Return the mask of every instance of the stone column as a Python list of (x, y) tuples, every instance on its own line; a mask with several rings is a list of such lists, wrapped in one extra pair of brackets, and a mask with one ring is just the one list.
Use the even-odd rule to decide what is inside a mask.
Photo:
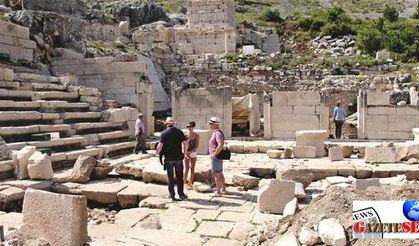
[(146, 138), (154, 133), (154, 119), (153, 115), (154, 107), (154, 103), (151, 83), (145, 82), (146, 81), (141, 81), (137, 83), (137, 92), (139, 96), (139, 109), (144, 115), (144, 120), (146, 131)]
[(260, 123), (259, 104), (258, 97), (256, 94), (252, 94), (251, 97), (251, 106), (249, 116), (249, 130), (250, 136), (252, 136), (256, 134), (260, 129)]
[(358, 102), (357, 109), (357, 121), (358, 125), (357, 134), (359, 139), (365, 139), (366, 137), (365, 132), (366, 134), (366, 131), (365, 126), (366, 128), (365, 120), (367, 112), (367, 104), (366, 106), (367, 99), (367, 95), (366, 91), (361, 90), (359, 93), (359, 95), (357, 98)]
[(270, 96), (265, 92), (263, 96), (263, 107), (264, 125), (264, 136), (266, 139), (270, 139), (272, 137), (271, 120), (271, 109)]
[(418, 103), (419, 98), (418, 96), (418, 92), (416, 91), (416, 87), (412, 86), (409, 91), (410, 95), (410, 105), (417, 106), (419, 106)]

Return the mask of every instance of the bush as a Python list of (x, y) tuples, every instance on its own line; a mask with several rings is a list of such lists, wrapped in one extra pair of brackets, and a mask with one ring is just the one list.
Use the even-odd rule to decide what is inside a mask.
[(385, 19), (391, 22), (394, 22), (398, 20), (399, 14), (396, 8), (395, 7), (391, 7), (386, 4), (383, 14), (384, 19)]
[(331, 35), (333, 37), (341, 36), (344, 35), (355, 34), (355, 32), (348, 23), (327, 23), (322, 29), (323, 34), (327, 35)]
[(281, 23), (285, 21), (282, 19), (278, 10), (267, 9), (261, 14), (260, 19), (264, 21), (270, 22)]
[(305, 31), (310, 31), (311, 28), (313, 23), (313, 19), (311, 18), (303, 18), (298, 20), (298, 27), (299, 27)]

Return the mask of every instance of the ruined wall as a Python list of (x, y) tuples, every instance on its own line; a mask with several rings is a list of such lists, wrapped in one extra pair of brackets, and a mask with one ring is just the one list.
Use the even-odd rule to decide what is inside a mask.
[(235, 6), (234, 0), (189, 0), (187, 3), (187, 17), (189, 25), (227, 25), (234, 26), (234, 22)]
[(37, 44), (29, 39), (29, 29), (25, 27), (8, 22), (0, 20), (0, 53), (2, 56), (2, 60), (9, 60), (15, 62), (19, 60), (33, 61), (33, 54)]
[(413, 135), (412, 128), (419, 127), (419, 109), (417, 105), (408, 105), (400, 106), (390, 105), (390, 92), (379, 92), (361, 91), (358, 97), (358, 138), (363, 139), (377, 139), (402, 140), (413, 139)]
[(207, 89), (203, 88), (195, 89), (186, 89), (184, 90), (172, 88), (172, 114), (179, 128), (182, 128), (186, 126), (189, 121), (196, 121), (196, 129), (208, 129), (207, 121), (214, 116), (220, 118), (221, 122), (220, 128), (223, 130), (226, 137), (230, 137), (232, 129), (232, 92), (231, 87), (221, 87), (216, 89)]
[(264, 134), (265, 138), (282, 138), (291, 139), (295, 138), (296, 131), (301, 130), (328, 130), (328, 125), (329, 109), (325, 106), (324, 99), (322, 99), (319, 92), (313, 92), (309, 91), (303, 92), (291, 92), (281, 91), (281, 92), (272, 92), (272, 98), (265, 96), (264, 107)]

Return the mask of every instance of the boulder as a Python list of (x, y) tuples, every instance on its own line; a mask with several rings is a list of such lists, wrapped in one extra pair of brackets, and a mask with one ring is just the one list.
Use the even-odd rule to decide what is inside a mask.
[(86, 183), (88, 182), (93, 171), (96, 165), (96, 159), (90, 156), (86, 156), (82, 155), (77, 158), (77, 159), (75, 164), (69, 177), (69, 181), (71, 182), (78, 183)]
[(295, 182), (291, 181), (283, 181), (272, 179), (267, 179), (260, 181), (259, 185), (258, 204), (259, 211), (264, 212), (276, 213), (282, 214), (287, 203), (294, 198)]
[(109, 162), (105, 161), (101, 160), (103, 161), (98, 161), (91, 174), (91, 179), (105, 179), (109, 173), (113, 170), (113, 167)]
[(283, 157), (285, 159), (287, 159), (292, 158), (293, 152), (292, 148), (284, 148)]
[(337, 219), (333, 218), (329, 218), (331, 219), (325, 219), (321, 221), (320, 222), (318, 228), (319, 235), (323, 243), (328, 244), (326, 245), (341, 246), (345, 246), (346, 244), (346, 238), (344, 229)]
[(157, 197), (148, 197), (141, 201), (140, 200), (139, 207), (143, 208), (162, 209), (166, 209), (168, 205), (169, 204), (173, 202), (170, 199)]
[[(306, 130), (302, 131), (297, 131), (296, 134), (296, 146), (310, 146), (315, 147), (316, 157), (324, 157), (326, 153), (324, 147), (324, 143), (327, 139), (328, 135), (326, 130)], [(295, 156), (295, 151), (294, 154)]]
[(419, 159), (419, 143), (415, 143), (417, 144), (407, 144), (403, 146), (397, 147), (396, 148), (396, 160), (399, 161), (406, 161), (412, 158), (414, 158)]
[(232, 178), (233, 185), (236, 186), (240, 186), (245, 188), (246, 189), (250, 189), (255, 187), (258, 186), (260, 179), (249, 175), (241, 174), (234, 174)]
[(298, 203), (297, 198), (293, 198), (292, 200), (287, 203), (284, 209), (283, 216), (292, 215), (294, 215), (298, 208)]
[(332, 161), (338, 161), (343, 160), (343, 155), (341, 147), (337, 146), (329, 148), (329, 154), (328, 152), (329, 158)]
[(83, 245), (88, 241), (87, 226), (87, 198), (83, 196), (59, 194), (43, 191), (28, 189), (25, 195), (23, 205), (23, 225), (20, 231), (23, 235), (39, 237), (44, 239), (51, 245), (57, 245), (76, 246)]
[(274, 159), (280, 159), (282, 154), (283, 154), (283, 151), (277, 150), (269, 150), (266, 152), (269, 158)]
[(353, 152), (354, 148), (354, 146), (343, 145), (342, 147), (341, 145), (342, 150), (343, 158), (350, 158)]
[(7, 145), (6, 143), (0, 135), (0, 161), (7, 160), (8, 160), (12, 159), (12, 153), (10, 149)]
[(42, 154), (41, 152), (37, 151), (29, 157), (28, 162), (28, 172), (30, 179), (33, 179), (48, 180), (54, 177), (51, 161), (47, 154)]
[(297, 158), (316, 158), (316, 148), (311, 146), (294, 146), (293, 149), (294, 157)]
[(15, 167), (14, 168), (14, 173), (17, 179), (25, 179), (29, 178), (28, 169), (27, 169), (29, 157), (36, 151), (36, 147), (34, 146), (25, 146), (25, 147), (18, 151), (13, 154), (13, 159)]
[(320, 239), (318, 233), (309, 227), (307, 226), (303, 226), (303, 227), (301, 230), (298, 238), (301, 243), (301, 244), (309, 246), (316, 245), (319, 241)]
[(213, 191), (211, 187), (207, 184), (199, 182), (194, 182), (193, 187), (194, 190), (198, 192), (204, 193), (208, 193)]
[(124, 35), (128, 35), (129, 33), (129, 22), (127, 21), (121, 21), (118, 26), (118, 30), (119, 34)]

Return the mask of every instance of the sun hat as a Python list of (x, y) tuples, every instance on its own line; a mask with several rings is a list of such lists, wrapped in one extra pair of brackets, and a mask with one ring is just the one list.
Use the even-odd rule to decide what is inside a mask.
[(209, 121), (208, 122), (208, 123), (213, 124), (220, 124), (220, 122), (221, 122), (219, 118), (215, 117), (211, 117)]

